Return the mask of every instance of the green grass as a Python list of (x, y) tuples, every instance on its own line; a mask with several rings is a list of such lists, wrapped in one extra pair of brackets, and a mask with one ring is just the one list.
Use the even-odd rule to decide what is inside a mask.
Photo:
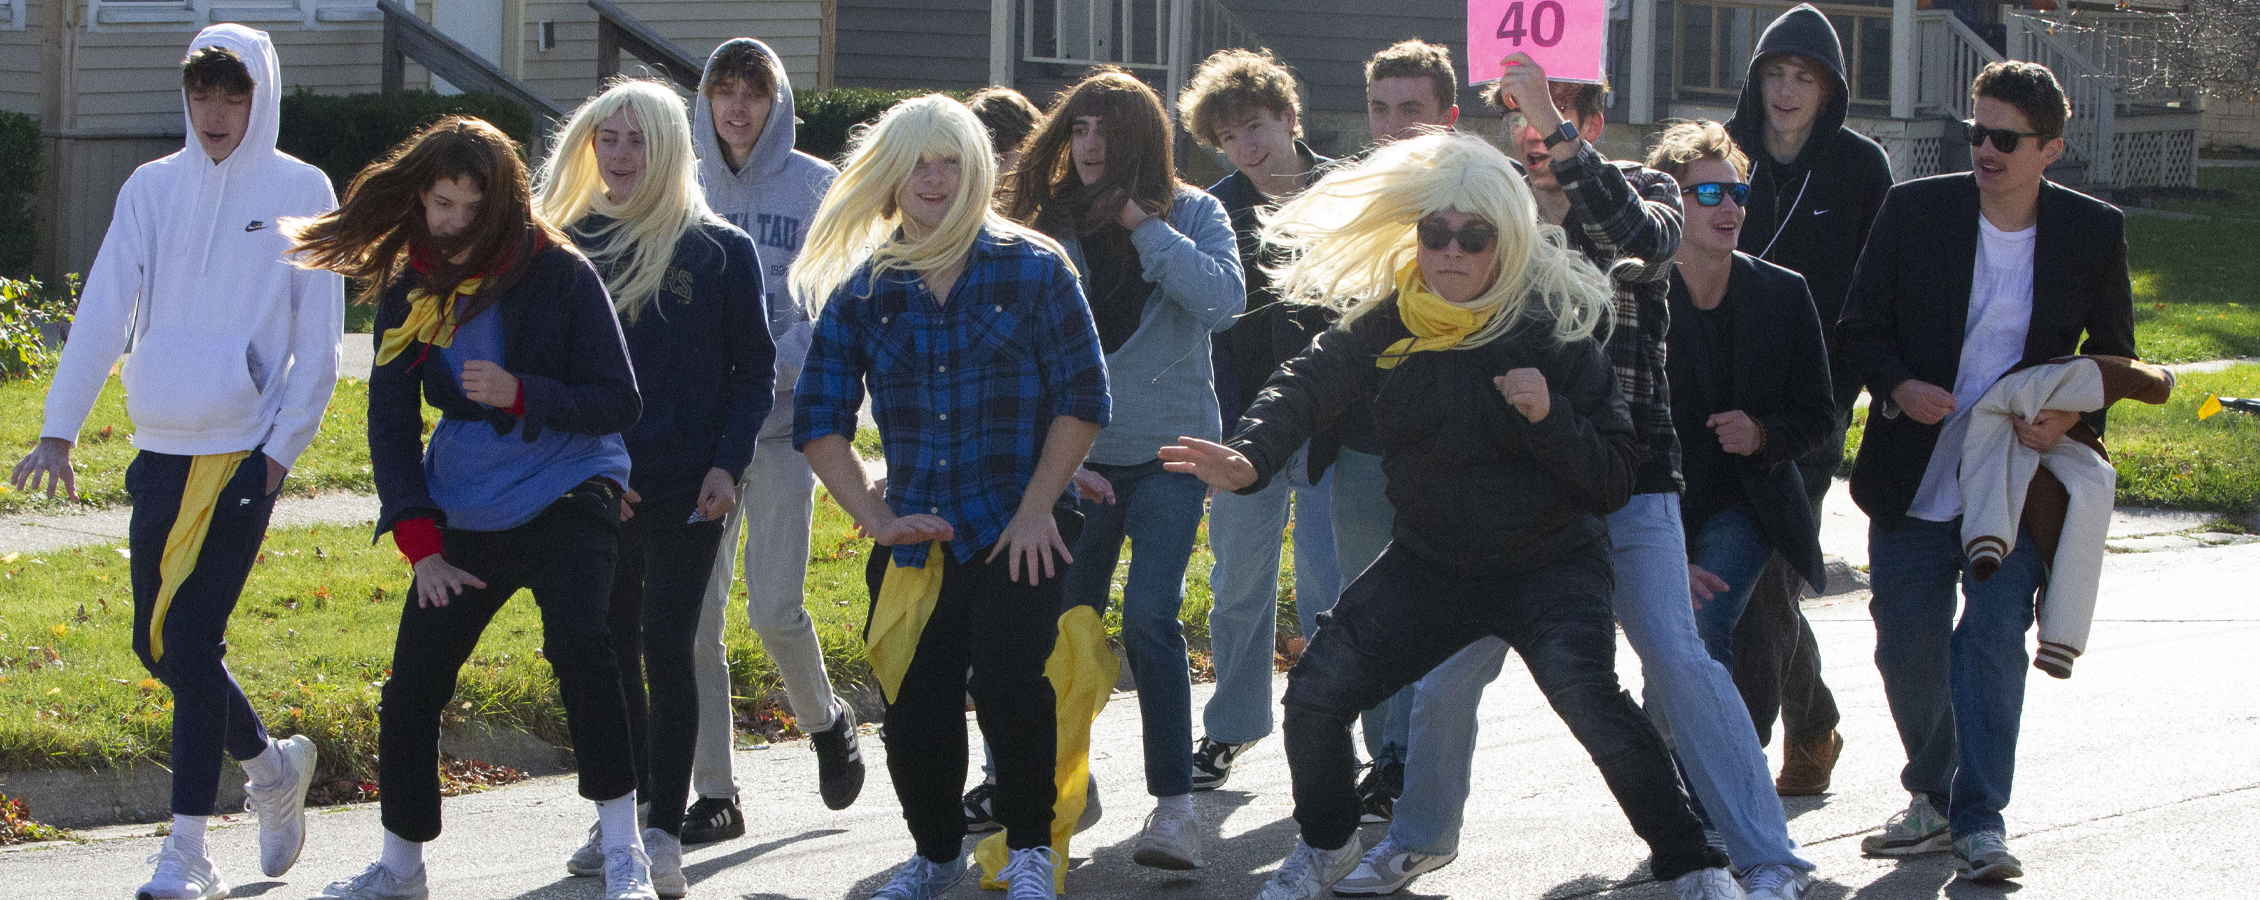
[(2231, 191), (2233, 199), (2218, 201), (2162, 200), (2159, 209), (2210, 217), (2202, 220), (2179, 221), (2156, 216), (2130, 215), (2126, 223), (2130, 272), (2133, 278), (2137, 346), (2145, 360), (2168, 363), (2260, 355), (2260, 293), (2244, 271), (2254, 247), (2260, 247), (2260, 169), (2200, 169), (2200, 187)]

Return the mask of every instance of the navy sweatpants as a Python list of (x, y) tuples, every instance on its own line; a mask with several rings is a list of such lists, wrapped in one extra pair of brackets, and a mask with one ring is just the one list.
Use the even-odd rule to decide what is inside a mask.
[(129, 530), (132, 588), (135, 601), (134, 648), (147, 669), (171, 689), (174, 698), (171, 761), (173, 775), (171, 808), (176, 815), (207, 816), (215, 814), (223, 750), (240, 761), (265, 751), (269, 738), (258, 715), (224, 664), (226, 626), (263, 541), (276, 498), (266, 493), (267, 457), (257, 450), (239, 465), (220, 492), (197, 564), (176, 590), (161, 618), (155, 613), (164, 548), (179, 512), (193, 457), (141, 451), (126, 471), (126, 486), (132, 502)]

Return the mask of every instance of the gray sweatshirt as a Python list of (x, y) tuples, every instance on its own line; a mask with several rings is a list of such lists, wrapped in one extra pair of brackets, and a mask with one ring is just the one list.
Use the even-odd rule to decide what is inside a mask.
[[(776, 385), (778, 392), (789, 396), (802, 368), (812, 332), (812, 323), (805, 306), (791, 298), (786, 277), (802, 246), (805, 232), (838, 171), (832, 165), (793, 149), (796, 137), (794, 99), (783, 65), (769, 46), (750, 38), (735, 38), (717, 47), (716, 54), (733, 44), (750, 44), (768, 57), (777, 76), (774, 100), (762, 131), (743, 168), (731, 171), (714, 127), (711, 103), (702, 91), (694, 99), (693, 136), (699, 162), (698, 178), (711, 209), (752, 237), (758, 248), (771, 335), (776, 347)], [(775, 404), (789, 423), (792, 403)]]

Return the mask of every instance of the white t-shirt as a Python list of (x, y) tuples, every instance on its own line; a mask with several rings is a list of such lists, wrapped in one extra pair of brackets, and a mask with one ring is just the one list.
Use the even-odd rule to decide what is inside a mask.
[(1945, 420), (1908, 516), (1945, 523), (1963, 514), (1963, 503), (1958, 481), (1963, 442), (1971, 413), (1988, 389), (2022, 360), (2032, 312), (2033, 256), (2037, 227), (2011, 232), (1998, 229), (1981, 215), (1979, 242), (1957, 378), (1953, 390), (1957, 410)]

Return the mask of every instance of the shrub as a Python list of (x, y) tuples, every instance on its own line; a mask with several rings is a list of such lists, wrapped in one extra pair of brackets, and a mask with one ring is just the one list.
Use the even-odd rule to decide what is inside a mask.
[(444, 95), (428, 91), (323, 96), (301, 87), (281, 100), (278, 149), (324, 170), (341, 196), (353, 177), (423, 125), (453, 113), (485, 119), (524, 145), (532, 136), (532, 117), (525, 109), (500, 96), (475, 93)]
[[(796, 128), (796, 149), (835, 164), (844, 152), (852, 129), (856, 126), (873, 120), (898, 101), (937, 92), (923, 89), (895, 90), (890, 91), (868, 88), (831, 88), (794, 90), (795, 111), (802, 122)], [(966, 92), (943, 92), (962, 99)]]
[(41, 150), (39, 127), (36, 120), (26, 114), (0, 111), (0, 278), (23, 278), (29, 276), (37, 245), (37, 232), (31, 202), (40, 182)]
[(74, 308), (79, 285), (78, 276), (71, 275), (61, 290), (44, 289), (37, 279), (11, 279), (0, 276), (0, 379), (27, 377), (46, 367), (53, 359), (43, 336), (42, 325), (53, 324), (66, 331)]

